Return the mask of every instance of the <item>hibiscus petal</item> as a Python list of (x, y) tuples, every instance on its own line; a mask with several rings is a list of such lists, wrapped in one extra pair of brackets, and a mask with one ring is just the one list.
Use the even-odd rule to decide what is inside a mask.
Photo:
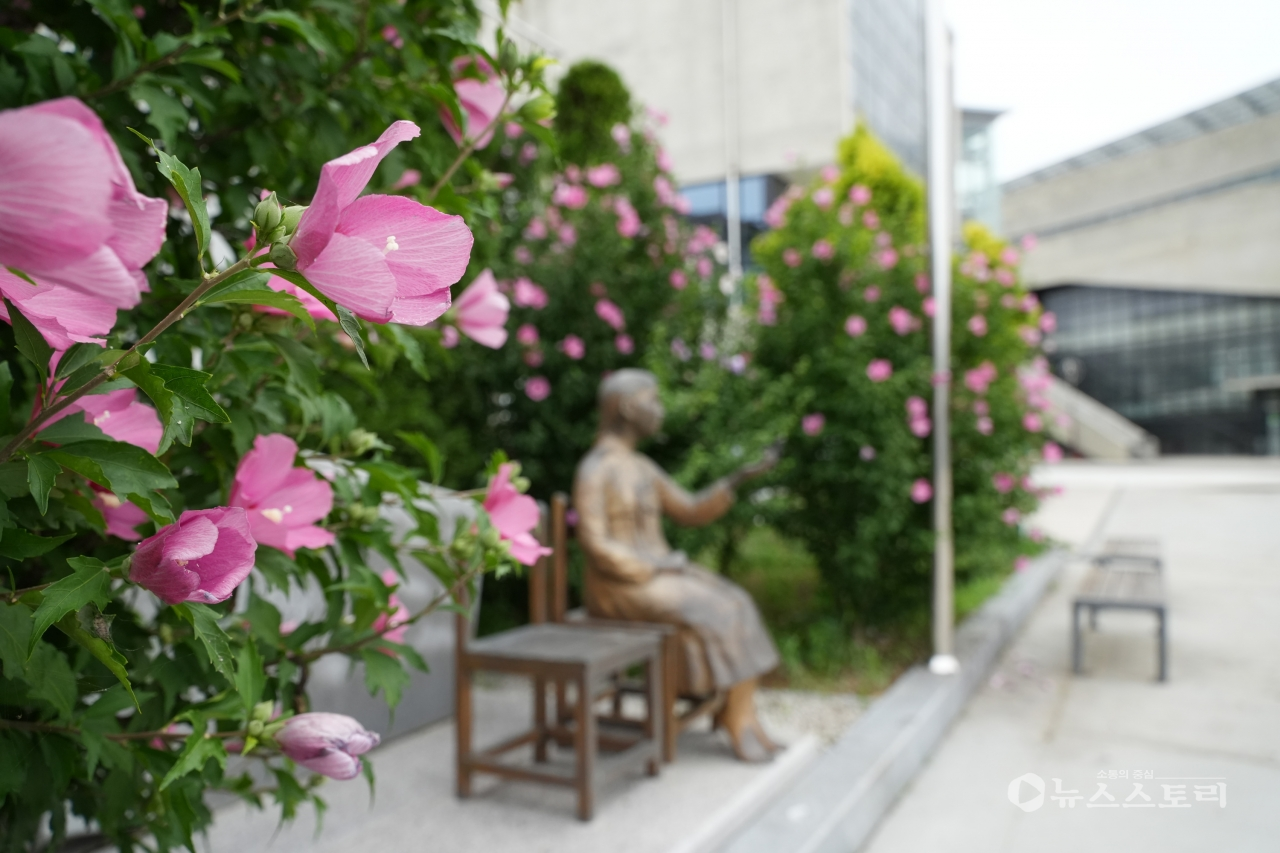
[(445, 214), (406, 197), (373, 195), (358, 199), (343, 211), (337, 230), (341, 234), (362, 238), (384, 254), (387, 265), (396, 279), (396, 292), (391, 314), (394, 321), (411, 325), (424, 325), (436, 319), (448, 309), (450, 302), (448, 288), (462, 276), (469, 261), (474, 238), (462, 217)]
[(171, 532), (165, 540), (162, 555), (165, 561), (194, 561), (211, 554), (218, 540), (218, 530), (212, 521), (205, 517), (197, 517), (188, 519)]
[(307, 278), (324, 294), (362, 318), (381, 323), (391, 319), (391, 308), (395, 297), (396, 281), (387, 264), (382, 252), (364, 240), (335, 233), (327, 246), (307, 272)]
[(256, 543), (250, 532), (245, 510), (238, 507), (220, 507), (203, 511), (217, 526), (218, 538), (216, 546), (211, 553), (191, 564), (201, 577), (201, 587), (191, 596), (210, 602), (218, 602), (226, 600), (253, 569)]
[(286, 482), (292, 470), (297, 453), (297, 444), (285, 434), (257, 435), (252, 449), (243, 456), (236, 470), (230, 504), (249, 508), (258, 507)]
[(113, 250), (104, 245), (89, 257), (66, 265), (54, 271), (42, 274), (39, 279), (107, 302), (117, 308), (130, 309), (140, 302), (140, 289), (137, 276), (125, 267)]
[(107, 211), (113, 185), (104, 177), (111, 173), (111, 160), (90, 131), (67, 118), (30, 107), (0, 112), (0, 149), (5, 155), (0, 161), (0, 264), (14, 266), (34, 275), (90, 256), (111, 235), (112, 227)]
[(298, 257), (298, 270), (305, 270), (313, 264), (329, 243), (344, 208), (352, 203), (365, 188), (382, 159), (399, 143), (417, 137), (420, 133), (418, 126), (410, 121), (397, 121), (387, 128), (375, 143), (357, 149), (325, 164), (322, 168), (318, 188), (311, 204), (301, 217), (296, 233), (289, 244)]
[[(323, 518), (330, 512), (333, 502), (332, 487), (325, 481), (318, 478), (313, 470), (305, 468), (293, 468), (288, 481), (270, 495), (269, 500), (270, 506), (284, 510), (283, 522), (287, 527), (301, 526), (315, 522)], [(260, 505), (264, 508), (268, 505), (264, 502)]]
[[(76, 342), (104, 344), (103, 338), (115, 324), (116, 309), (102, 300), (73, 292), (65, 288), (42, 282), (38, 279), (36, 287), (0, 268), (0, 293), (16, 304), (25, 316), (35, 325), (52, 347), (58, 350), (64, 350)], [(7, 310), (0, 303), (0, 318), (9, 321)]]
[(286, 534), (285, 551), (291, 555), (299, 548), (310, 548), (317, 549), (329, 546), (335, 542), (335, 536), (332, 532), (316, 526), (306, 526), (287, 529)]

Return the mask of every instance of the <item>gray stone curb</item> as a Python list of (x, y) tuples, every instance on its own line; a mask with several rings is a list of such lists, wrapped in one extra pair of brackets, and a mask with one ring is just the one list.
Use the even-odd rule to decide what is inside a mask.
[(1069, 557), (1067, 551), (1055, 550), (1032, 561), (1027, 569), (1010, 577), (999, 593), (963, 622), (956, 632), (956, 651), (961, 667), (955, 676), (936, 676), (920, 665), (909, 670), (859, 718), (828, 753), (815, 762), (792, 786), (720, 848), (722, 853), (854, 853), (867, 841), (886, 812), (927, 761), (971, 697), (988, 678), (1004, 650), (1021, 629)]

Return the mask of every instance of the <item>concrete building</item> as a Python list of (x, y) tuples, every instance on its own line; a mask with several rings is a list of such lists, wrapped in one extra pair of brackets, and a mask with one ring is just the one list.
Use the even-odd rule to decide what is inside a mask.
[(1023, 272), (1058, 319), (1058, 331), (1048, 340), (1055, 372), (1072, 385), (1156, 435), (1165, 453), (1280, 453), (1280, 83), (1279, 79), (1010, 182), (1003, 187), (1003, 230), (1013, 237), (1035, 234), (1038, 245), (1027, 257)]
[(924, 0), (646, 0), (521, 0), (511, 8), (511, 29), (568, 65), (580, 59), (597, 59), (617, 69), (639, 103), (664, 113), (668, 122), (658, 130), (696, 218), (722, 222), (732, 203), (730, 185), (736, 176), (744, 247), (763, 226), (764, 210), (789, 182), (833, 161), (838, 141), (862, 120), (917, 174), (924, 175), (926, 152), (926, 113), (923, 27)]

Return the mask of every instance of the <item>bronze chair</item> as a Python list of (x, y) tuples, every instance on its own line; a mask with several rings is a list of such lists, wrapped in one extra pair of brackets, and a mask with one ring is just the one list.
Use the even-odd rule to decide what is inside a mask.
[[(568, 580), (567, 576), (569, 528), (567, 522), (569, 496), (559, 492), (553, 495), (551, 506), (551, 604), (549, 617), (551, 621), (585, 629), (620, 628), (647, 630), (661, 637), (663, 662), (662, 705), (664, 712), (664, 727), (663, 760), (669, 763), (676, 759), (678, 735), (702, 716), (718, 710), (724, 697), (716, 693), (710, 696), (680, 696), (679, 691), (679, 673), (682, 639), (680, 628), (669, 624), (612, 620), (591, 617), (583, 607), (568, 611)], [(636, 725), (622, 716), (622, 697), (627, 694), (643, 693), (646, 687), (620, 675), (615, 681), (612, 722), (618, 725)], [(531, 582), (530, 595), (531, 611), (545, 613), (547, 609), (545, 588), (536, 589)], [(571, 713), (561, 686), (557, 686), (557, 717), (565, 720)], [(688, 706), (680, 710), (681, 701)]]
[[(661, 634), (620, 625), (587, 628), (547, 622), (545, 602), (532, 591), (546, 589), (547, 557), (530, 569), (531, 624), (479, 639), (471, 640), (470, 619), (461, 612), (456, 616), (456, 750), (457, 794), (461, 799), (471, 796), (473, 773), (482, 772), (517, 780), (540, 782), (575, 788), (578, 818), (591, 820), (597, 787), (622, 771), (642, 765), (650, 776), (657, 775), (662, 753), (666, 679)], [(531, 729), (478, 752), (473, 746), (473, 674), (481, 670), (526, 675), (533, 681), (534, 723)], [(593, 706), (600, 697), (614, 693), (621, 674), (641, 668), (646, 700), (646, 717), (627, 727), (615, 726), (609, 718), (598, 719)], [(576, 758), (570, 771), (548, 764), (548, 746), (552, 742), (573, 748)], [(503, 762), (503, 754), (532, 743), (534, 750), (534, 765)], [(547, 721), (547, 685), (556, 685), (556, 708), (553, 721)], [(466, 590), (458, 596), (462, 612), (468, 605)], [(571, 684), (575, 694), (570, 709), (566, 692)]]

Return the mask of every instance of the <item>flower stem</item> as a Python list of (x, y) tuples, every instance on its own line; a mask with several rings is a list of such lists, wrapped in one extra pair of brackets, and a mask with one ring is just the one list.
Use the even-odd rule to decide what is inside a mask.
[(247, 256), (221, 272), (207, 277), (163, 319), (122, 354), (86, 383), (35, 414), (28, 423), (0, 452), (0, 462), (6, 461), (53, 416), (65, 410), (72, 402), (89, 393), (112, 378), (118, 365), (141, 347), (150, 343), (181, 318), (212, 288), (238, 273), (252, 267), (255, 257)]
[[(8, 728), (22, 731), (74, 735), (82, 734), (82, 730), (75, 727), (52, 724), (0, 719), (0, 729)], [(108, 739), (122, 742), (134, 740), (158, 739), (167, 740), (184, 740), (190, 737), (191, 732), (143, 731), (137, 732), (107, 733), (102, 736)], [(207, 733), (204, 737), (214, 739), (228, 739), (247, 736), (247, 731), (240, 730), (229, 732), (219, 732)]]
[(482, 132), (468, 139), (456, 158), (427, 194), (427, 201), (431, 202), (452, 177), (457, 170), (474, 151), (480, 140), (486, 137), (498, 124), (502, 119), (514, 93), (514, 89), (509, 89), (502, 105), (494, 117)]

